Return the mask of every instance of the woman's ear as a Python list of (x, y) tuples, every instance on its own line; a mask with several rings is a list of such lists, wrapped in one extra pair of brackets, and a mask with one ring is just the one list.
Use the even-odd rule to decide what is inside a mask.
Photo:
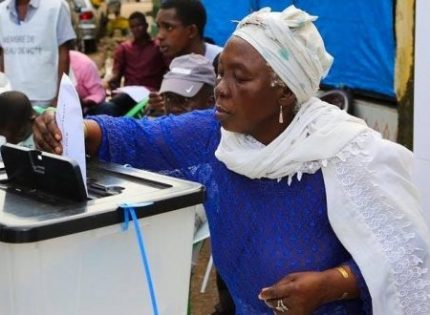
[(281, 89), (279, 100), (278, 99), (279, 104), (287, 108), (291, 107), (292, 108), (294, 107), (297, 102), (297, 100), (294, 94), (287, 86), (282, 86)]

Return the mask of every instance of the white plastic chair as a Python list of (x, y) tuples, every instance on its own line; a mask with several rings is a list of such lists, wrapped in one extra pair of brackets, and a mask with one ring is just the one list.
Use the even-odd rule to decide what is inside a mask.
[[(208, 222), (206, 220), (206, 222), (202, 224), (198, 230), (196, 232), (194, 236), (193, 245), (195, 245), (201, 242), (202, 242), (210, 237)], [(213, 261), (212, 256), (211, 254), (206, 268), (200, 291), (200, 293), (205, 293), (206, 291), (207, 286), (211, 269), (213, 265)]]
[(353, 112), (352, 111), (353, 103), (353, 99), (352, 95), (349, 91), (340, 89), (333, 89), (322, 93), (320, 96), (320, 99), (329, 103), (337, 106), (341, 109), (349, 113)]

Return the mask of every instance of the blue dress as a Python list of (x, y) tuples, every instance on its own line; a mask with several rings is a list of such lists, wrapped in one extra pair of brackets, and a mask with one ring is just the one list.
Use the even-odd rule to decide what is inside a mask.
[(207, 187), (207, 197), (205, 206), (210, 228), (213, 258), (218, 271), (227, 285), (235, 303), (237, 315), (263, 314), (272, 315), (273, 311), (257, 298), (262, 288), (272, 285), (290, 273), (304, 271), (319, 271), (334, 267), (344, 263), (348, 264), (357, 278), (361, 289), (361, 299), (347, 301), (343, 300), (324, 305), (314, 313), (318, 315), (371, 314), (371, 298), (359, 269), (347, 251), (338, 240), (328, 222), (324, 181), (321, 170), (311, 175), (305, 174), (300, 181), (295, 180), (289, 186), (286, 179), (279, 181), (267, 179), (253, 180), (228, 170), (225, 165), (215, 158), (214, 153), (220, 140), (220, 125), (216, 120), (212, 110), (194, 112), (178, 116), (170, 116), (154, 120), (114, 119), (104, 116), (91, 117), (102, 127), (103, 138), (99, 153), (101, 159), (159, 172), (199, 182)]

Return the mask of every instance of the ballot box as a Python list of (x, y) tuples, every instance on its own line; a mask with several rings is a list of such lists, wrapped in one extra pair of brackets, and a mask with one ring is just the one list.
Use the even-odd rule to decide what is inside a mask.
[(154, 313), (134, 226), (131, 221), (128, 230), (123, 231), (124, 203), (134, 206), (143, 238), (159, 314), (187, 314), (195, 206), (203, 202), (204, 188), (198, 184), (120, 165), (96, 163), (89, 163), (87, 171), (88, 196), (86, 195), (79, 169), (72, 161), (53, 155), (6, 144), (2, 148), (3, 164), (0, 169), (0, 315), (139, 315), (149, 315)]

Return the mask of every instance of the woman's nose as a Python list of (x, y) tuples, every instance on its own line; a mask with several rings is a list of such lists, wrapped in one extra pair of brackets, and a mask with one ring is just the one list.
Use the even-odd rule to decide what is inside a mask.
[(215, 97), (216, 99), (226, 97), (228, 92), (228, 90), (225, 82), (226, 81), (221, 78), (222, 79), (217, 79), (217, 82), (215, 87), (214, 90)]

